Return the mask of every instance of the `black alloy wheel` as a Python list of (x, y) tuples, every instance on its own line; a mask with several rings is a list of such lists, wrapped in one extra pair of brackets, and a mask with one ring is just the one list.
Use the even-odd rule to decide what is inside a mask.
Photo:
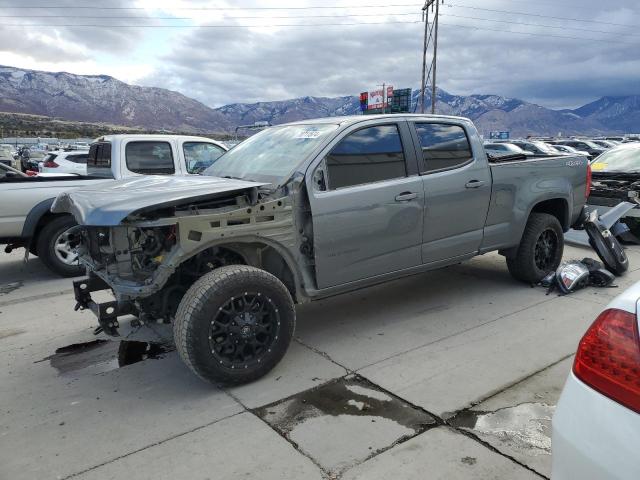
[(209, 340), (212, 355), (224, 366), (228, 368), (247, 368), (261, 362), (262, 355), (269, 353), (278, 336), (280, 328), (280, 315), (278, 309), (270, 298), (258, 292), (245, 292), (241, 297), (232, 297), (223, 305), (219, 308), (211, 322)]

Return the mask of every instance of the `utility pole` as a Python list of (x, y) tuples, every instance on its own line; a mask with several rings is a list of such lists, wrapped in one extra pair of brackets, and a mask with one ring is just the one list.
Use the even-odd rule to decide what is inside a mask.
[(432, 69), (433, 73), (432, 82), (432, 103), (431, 114), (435, 114), (436, 106), (436, 80), (437, 58), (438, 36), (439, 9), (440, 0), (435, 0), (435, 17), (434, 21), (435, 23), (434, 43), (433, 64)]
[[(430, 86), (431, 92), (431, 113), (434, 114), (436, 107), (436, 80), (437, 58), (438, 35), (439, 5), (444, 0), (425, 0), (425, 4), (422, 8), (423, 14), (423, 20), (425, 24), (423, 46), (423, 54), (420, 97), (420, 110), (423, 114), (425, 110), (425, 100), (426, 92)], [(431, 60), (428, 65), (427, 60), (430, 45), (433, 46), (431, 56)], [(434, 19), (430, 24), (429, 20), (429, 7), (434, 14)]]
[(387, 99), (386, 94), (386, 83), (382, 83), (384, 84), (379, 84), (376, 86), (381, 86), (382, 88), (382, 114), (385, 114), (386, 112), (386, 107), (385, 103)]

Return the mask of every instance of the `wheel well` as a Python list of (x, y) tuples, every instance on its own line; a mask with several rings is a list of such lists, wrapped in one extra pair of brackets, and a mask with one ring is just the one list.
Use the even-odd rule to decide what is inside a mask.
[(183, 264), (203, 257), (219, 259), (215, 264), (243, 264), (262, 269), (270, 273), (280, 280), (287, 288), (294, 299), (296, 298), (296, 284), (293, 272), (284, 258), (274, 247), (260, 243), (233, 243), (216, 246), (199, 253), (194, 257)]
[[(38, 220), (31, 236), (28, 240), (28, 249), (35, 251), (37, 240), (42, 230), (48, 222), (54, 219), (70, 215), (68, 214), (57, 214), (50, 212), (45, 212)], [(38, 252), (31, 252), (36, 254)]]
[(552, 199), (550, 200), (542, 201), (534, 206), (531, 212), (546, 213), (556, 217), (560, 223), (565, 233), (569, 228), (569, 223), (568, 204), (566, 200), (562, 199)]

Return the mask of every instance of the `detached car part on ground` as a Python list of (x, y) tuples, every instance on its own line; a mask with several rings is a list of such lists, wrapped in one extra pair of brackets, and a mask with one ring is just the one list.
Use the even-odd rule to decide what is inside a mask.
[[(183, 360), (197, 375), (212, 382), (241, 383), (257, 379), (273, 368), (286, 352), (295, 328), (295, 305), (460, 262), (496, 249), (506, 257), (509, 271), (519, 280), (534, 284), (559, 265), (563, 250), (563, 233), (579, 220), (588, 190), (587, 161), (582, 157), (563, 156), (532, 159), (520, 156), (488, 158), (474, 124), (463, 118), (419, 115), (382, 115), (323, 119), (278, 126), (256, 134), (219, 158), (199, 177), (186, 178), (153, 176), (119, 181), (60, 194), (52, 207), (53, 212), (72, 214), (80, 226), (73, 232), (81, 237), (77, 251), (90, 276), (73, 283), (78, 308), (89, 308), (98, 316), (99, 330), (117, 336), (121, 316), (134, 315), (136, 322), (160, 321), (173, 324), (176, 345)], [(116, 300), (100, 304), (92, 301), (91, 292), (110, 289)]]

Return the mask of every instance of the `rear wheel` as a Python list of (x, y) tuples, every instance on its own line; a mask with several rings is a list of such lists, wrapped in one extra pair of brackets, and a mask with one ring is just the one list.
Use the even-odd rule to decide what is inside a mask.
[(204, 275), (187, 291), (178, 308), (174, 322), (174, 333), (176, 346), (181, 357), (191, 370), (203, 379), (216, 383), (237, 384), (249, 382), (261, 377), (271, 370), (283, 357), (291, 341), (295, 327), (295, 313), (293, 301), (289, 292), (282, 282), (268, 272), (252, 267), (241, 265), (233, 265), (219, 268)]
[(507, 264), (509, 271), (514, 278), (529, 283), (537, 283), (549, 273), (556, 270), (562, 259), (564, 244), (563, 230), (557, 218), (552, 215), (544, 213), (532, 213), (526, 225), (524, 233), (515, 255), (507, 258)]
[(82, 275), (85, 269), (79, 264), (76, 249), (79, 243), (79, 234), (68, 231), (77, 224), (71, 216), (62, 216), (53, 219), (39, 232), (36, 243), (36, 250), (37, 254), (46, 266), (52, 271), (64, 277), (72, 277)]

